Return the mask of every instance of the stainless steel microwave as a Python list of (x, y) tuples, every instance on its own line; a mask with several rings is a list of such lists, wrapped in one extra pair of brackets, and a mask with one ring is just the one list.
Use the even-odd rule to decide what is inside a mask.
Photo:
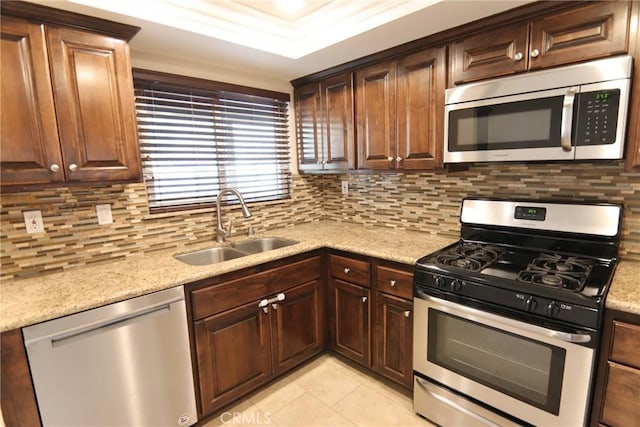
[(463, 85), (445, 90), (445, 132), (444, 163), (511, 161), (528, 161), (618, 159), (623, 158), (633, 59), (627, 55), (584, 63)]

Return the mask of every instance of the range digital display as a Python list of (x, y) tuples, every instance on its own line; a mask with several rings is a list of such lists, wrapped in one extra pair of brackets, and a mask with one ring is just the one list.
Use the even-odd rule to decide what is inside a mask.
[(524, 206), (516, 206), (514, 218), (517, 219), (527, 220), (544, 221), (546, 217), (546, 208), (542, 207)]

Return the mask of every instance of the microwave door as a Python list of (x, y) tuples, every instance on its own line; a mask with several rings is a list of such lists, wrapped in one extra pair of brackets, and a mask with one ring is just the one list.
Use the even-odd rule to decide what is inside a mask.
[(630, 79), (621, 79), (605, 82), (582, 85), (575, 101), (573, 140), (576, 147), (576, 159), (584, 160), (597, 159), (620, 159), (624, 157), (625, 126), (629, 96)]
[(570, 141), (572, 114), (571, 100), (579, 88), (562, 88), (453, 104), (445, 106), (445, 162), (514, 161), (559, 160), (574, 160), (575, 150)]

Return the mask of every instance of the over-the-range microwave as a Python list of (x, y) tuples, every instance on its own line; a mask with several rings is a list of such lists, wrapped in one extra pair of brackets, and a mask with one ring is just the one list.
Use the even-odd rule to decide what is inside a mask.
[(619, 56), (585, 63), (462, 85), (445, 90), (445, 132), (444, 163), (511, 161), (618, 159), (623, 158), (633, 59), (629, 56)]

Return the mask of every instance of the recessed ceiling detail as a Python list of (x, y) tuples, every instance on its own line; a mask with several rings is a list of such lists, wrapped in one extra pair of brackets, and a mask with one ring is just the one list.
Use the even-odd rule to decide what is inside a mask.
[(303, 0), (298, 10), (286, 10), (278, 7), (279, 0), (156, 0), (152, 2), (129, 0), (71, 0), (72, 2), (141, 19), (234, 43), (293, 59), (301, 58), (312, 53), (445, 0)]

